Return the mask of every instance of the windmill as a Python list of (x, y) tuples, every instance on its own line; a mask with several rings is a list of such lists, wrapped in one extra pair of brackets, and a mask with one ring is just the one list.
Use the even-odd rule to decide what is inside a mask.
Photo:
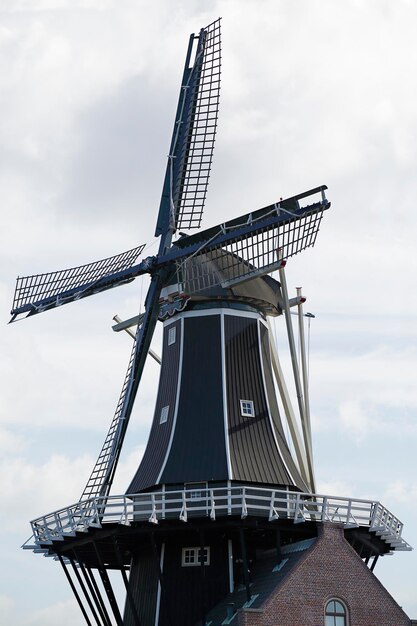
[[(206, 623), (206, 612), (241, 581), (246, 590), (247, 602), (251, 601), (249, 570), (250, 553), (256, 541), (276, 544), (279, 553), (282, 532), (288, 542), (296, 527), (303, 537), (312, 535), (318, 519), (324, 521), (338, 515), (347, 526), (357, 530), (356, 539), (369, 531), (370, 522), (383, 531), (383, 538), (367, 543), (367, 557), (407, 547), (395, 522), (384, 520), (384, 509), (362, 523), (352, 500), (316, 496), (315, 488), (305, 363), (299, 371), (289, 308), (297, 306), (302, 335), (303, 297), (288, 298), (284, 267), (287, 259), (314, 245), (324, 211), (330, 207), (323, 185), (205, 230), (200, 230), (214, 148), (219, 106), (221, 63), (220, 19), (190, 36), (156, 226), (155, 236), (159, 238), (158, 254), (139, 260), (145, 245), (103, 260), (61, 271), (17, 278), (11, 321), (23, 316), (31, 316), (129, 282), (146, 273), (151, 278), (143, 314), (116, 326), (116, 330), (136, 327), (132, 351), (120, 397), (102, 448), (78, 503), (33, 521), (34, 550), (59, 559), (87, 624), (152, 625)], [(158, 320), (164, 323), (164, 344), (155, 414), (146, 451), (126, 495), (109, 495), (137, 392)], [(285, 315), (300, 421), (296, 420), (271, 336), (267, 316)], [(108, 575), (110, 569), (120, 570), (127, 591), (123, 618)], [(291, 435), (295, 459), (286, 440), (275, 390), (274, 373)], [(197, 601), (186, 600), (192, 584)], [(97, 570), (105, 594), (100, 590), (93, 571)], [(200, 577), (193, 575), (192, 566), (199, 565)], [(269, 275), (278, 270), (279, 282)]]

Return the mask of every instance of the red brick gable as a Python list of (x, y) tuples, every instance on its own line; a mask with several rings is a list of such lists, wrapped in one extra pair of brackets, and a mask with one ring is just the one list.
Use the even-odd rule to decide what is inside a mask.
[(351, 546), (344, 538), (343, 529), (340, 525), (326, 523), (319, 526), (319, 538), (269, 596), (258, 611), (239, 610), (238, 626), (324, 626), (324, 612), (327, 601), (334, 597), (341, 599), (348, 609), (348, 626), (410, 626), (411, 622), (404, 612)]

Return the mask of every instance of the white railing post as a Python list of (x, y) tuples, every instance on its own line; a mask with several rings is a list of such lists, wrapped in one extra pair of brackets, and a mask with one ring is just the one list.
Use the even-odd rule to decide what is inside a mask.
[(327, 514), (327, 505), (328, 501), (327, 497), (324, 497), (322, 503), (322, 507), (321, 520), (324, 522), (326, 520)]
[(247, 510), (246, 499), (246, 492), (245, 487), (243, 487), (242, 492), (242, 496), (241, 513), (241, 517), (242, 519), (246, 518), (248, 514)]
[(166, 484), (163, 484), (162, 487), (161, 491), (162, 509), (162, 519), (165, 519), (166, 507), (165, 485)]
[(269, 517), (269, 521), (271, 521), (275, 520), (279, 518), (279, 515), (275, 507), (275, 496), (276, 492), (272, 491), (270, 500)]
[(231, 515), (232, 513), (231, 491), (230, 481), (228, 481), (227, 490), (227, 507), (228, 515)]
[(184, 522), (187, 522), (187, 517), (188, 519), (187, 513), (186, 496), (186, 492), (184, 491), (182, 491), (182, 506), (180, 514), (179, 519)]
[(150, 516), (148, 521), (151, 523), (156, 524), (158, 524), (157, 514), (155, 498), (155, 494), (151, 494), (152, 509), (151, 516)]
[(210, 519), (214, 521), (216, 519), (215, 506), (214, 494), (212, 488), (210, 491)]

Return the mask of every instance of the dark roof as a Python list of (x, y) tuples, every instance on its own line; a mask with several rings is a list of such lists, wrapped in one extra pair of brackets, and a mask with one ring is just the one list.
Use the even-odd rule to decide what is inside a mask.
[[(229, 623), (233, 626), (237, 626), (237, 610), (243, 608), (257, 609), (261, 607), (281, 581), (283, 581), (310, 548), (316, 542), (317, 538), (311, 538), (284, 546), (281, 550), (282, 556), (281, 562), (277, 564), (277, 557), (275, 549), (264, 551), (253, 566), (251, 572), (251, 602), (247, 604), (246, 587), (242, 585), (236, 588), (234, 592), (229, 594), (206, 615), (206, 626), (223, 626)], [(231, 620), (227, 621), (227, 608), (230, 603), (234, 605), (235, 614)], [(194, 625), (201, 626), (201, 620)]]

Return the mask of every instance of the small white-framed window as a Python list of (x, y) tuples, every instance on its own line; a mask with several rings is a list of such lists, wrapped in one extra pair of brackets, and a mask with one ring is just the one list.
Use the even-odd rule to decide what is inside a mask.
[(203, 550), (199, 547), (186, 547), (182, 548), (182, 566), (184, 567), (201, 566), (203, 557), (205, 566), (210, 565), (210, 546), (204, 546)]
[(347, 615), (347, 610), (345, 606), (339, 599), (334, 598), (327, 602), (325, 610), (325, 626), (348, 626)]
[(244, 417), (253, 417), (255, 416), (254, 403), (252, 400), (241, 399), (240, 402), (241, 415)]
[(194, 483), (185, 483), (185, 488), (187, 500), (200, 500), (207, 496), (207, 490), (208, 486), (207, 482), (196, 482)]
[(168, 345), (173, 345), (176, 341), (176, 326), (173, 326), (169, 328), (168, 333)]
[(160, 424), (167, 422), (169, 413), (169, 405), (162, 407), (160, 415)]

